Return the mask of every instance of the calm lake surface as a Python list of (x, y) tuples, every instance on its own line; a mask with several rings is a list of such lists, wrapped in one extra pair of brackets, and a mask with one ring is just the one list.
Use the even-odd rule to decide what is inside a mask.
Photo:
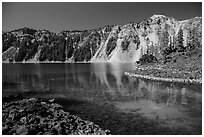
[[(95, 123), (104, 128), (108, 128), (113, 131), (114, 134), (134, 134), (133, 129), (135, 129), (134, 120), (127, 121), (128, 124), (127, 129), (122, 122), (116, 123), (121, 120), (110, 121), (115, 118), (114, 114), (120, 114), (116, 115), (122, 119), (122, 115), (133, 117), (138, 114), (147, 119), (151, 119), (159, 121), (160, 125), (167, 126), (174, 128), (181, 128), (187, 130), (193, 134), (201, 134), (202, 126), (202, 90), (201, 85), (182, 84), (174, 83), (159, 82), (144, 80), (126, 76), (123, 72), (134, 70), (134, 64), (120, 63), (121, 64), (99, 63), (95, 63), (91, 64), (87, 63), (81, 63), (73, 64), (2, 64), (2, 96), (16, 95), (21, 94), (26, 97), (39, 97), (49, 99), (55, 98), (57, 102), (62, 104), (68, 110), (79, 115), (84, 119), (87, 119)], [(111, 104), (113, 108), (106, 107), (108, 103)], [(101, 118), (106, 118), (106, 121), (102, 121)], [(106, 108), (107, 112), (103, 112)]]

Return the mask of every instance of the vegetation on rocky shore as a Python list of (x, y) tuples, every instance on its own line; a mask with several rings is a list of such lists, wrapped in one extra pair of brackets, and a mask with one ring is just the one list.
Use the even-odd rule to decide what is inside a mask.
[(92, 122), (83, 120), (79, 117), (71, 114), (69, 112), (65, 112), (62, 107), (59, 104), (53, 103), (53, 100), (47, 101), (42, 100), (42, 99), (31, 98), (29, 99), (25, 99), (13, 101), (9, 101), (3, 102), (6, 100), (3, 100), (2, 115), (2, 133), (5, 135), (47, 135), (61, 135), (69, 135), (67, 134), (76, 135), (105, 135), (110, 133), (110, 131), (108, 130), (103, 130)]
[(163, 48), (161, 53), (159, 57), (151, 53), (144, 54), (136, 63), (137, 63), (137, 67), (136, 67), (135, 71), (134, 71), (130, 73), (126, 73), (127, 75), (142, 78), (153, 80), (164, 81), (172, 82), (193, 83), (202, 83), (202, 43), (197, 38), (201, 38), (201, 34), (199, 34), (197, 29), (196, 34), (197, 35), (192, 35), (192, 33), (189, 37), (189, 41), (186, 46), (184, 45), (183, 41), (183, 35), (182, 31), (179, 31), (178, 37), (175, 43), (176, 44), (171, 44), (170, 46)]

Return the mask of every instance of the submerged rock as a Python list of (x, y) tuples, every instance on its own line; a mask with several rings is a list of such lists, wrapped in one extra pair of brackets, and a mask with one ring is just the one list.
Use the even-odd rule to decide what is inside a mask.
[(80, 118), (80, 117), (73, 115), (72, 115), (68, 112), (64, 112), (62, 106), (51, 101), (43, 101), (39, 99), (33, 98), (29, 99), (26, 99), (4, 103), (3, 105), (2, 112), (2, 133), (5, 135), (11, 134), (18, 135), (29, 135), (27, 134), (35, 135), (39, 134), (40, 135), (46, 135), (44, 134), (50, 135), (52, 134), (57, 135), (61, 134), (84, 135), (105, 135), (110, 133), (110, 131), (108, 130), (103, 131), (100, 127), (89, 121), (85, 121)]

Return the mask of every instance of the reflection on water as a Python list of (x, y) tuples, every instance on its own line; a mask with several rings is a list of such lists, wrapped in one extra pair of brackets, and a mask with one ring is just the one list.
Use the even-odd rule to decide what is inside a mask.
[(99, 99), (113, 102), (118, 109), (125, 112), (130, 113), (138, 112), (150, 118), (158, 118), (168, 120), (170, 124), (174, 119), (179, 124), (183, 123), (191, 125), (201, 125), (202, 115), (202, 105), (201, 86), (179, 84), (173, 83), (157, 82), (129, 77), (123, 74), (126, 71), (134, 70), (134, 64), (122, 64), (96, 63), (94, 64), (3, 64), (3, 71), (2, 75), (3, 87), (3, 96), (7, 96), (11, 94), (18, 94), (19, 92), (23, 94), (29, 94), (34, 96), (49, 97), (55, 98), (56, 97), (76, 97), (90, 99)]

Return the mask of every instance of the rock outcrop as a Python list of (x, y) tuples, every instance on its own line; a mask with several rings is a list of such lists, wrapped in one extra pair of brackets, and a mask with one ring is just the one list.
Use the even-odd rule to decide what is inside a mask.
[(179, 39), (183, 47), (198, 46), (202, 47), (202, 17), (196, 17), (188, 20), (178, 21), (171, 17), (167, 17), (163, 15), (154, 15), (146, 20), (139, 23), (129, 23), (125, 25), (105, 26), (106, 27), (91, 30), (77, 31), (63, 31), (58, 34), (50, 32), (47, 30), (35, 30), (28, 28), (24, 28), (8, 32), (3, 32), (3, 62), (55, 62), (57, 61), (62, 62), (136, 62), (145, 54), (151, 54), (158, 58), (162, 58), (163, 52), (170, 47), (182, 48), (179, 43)]

